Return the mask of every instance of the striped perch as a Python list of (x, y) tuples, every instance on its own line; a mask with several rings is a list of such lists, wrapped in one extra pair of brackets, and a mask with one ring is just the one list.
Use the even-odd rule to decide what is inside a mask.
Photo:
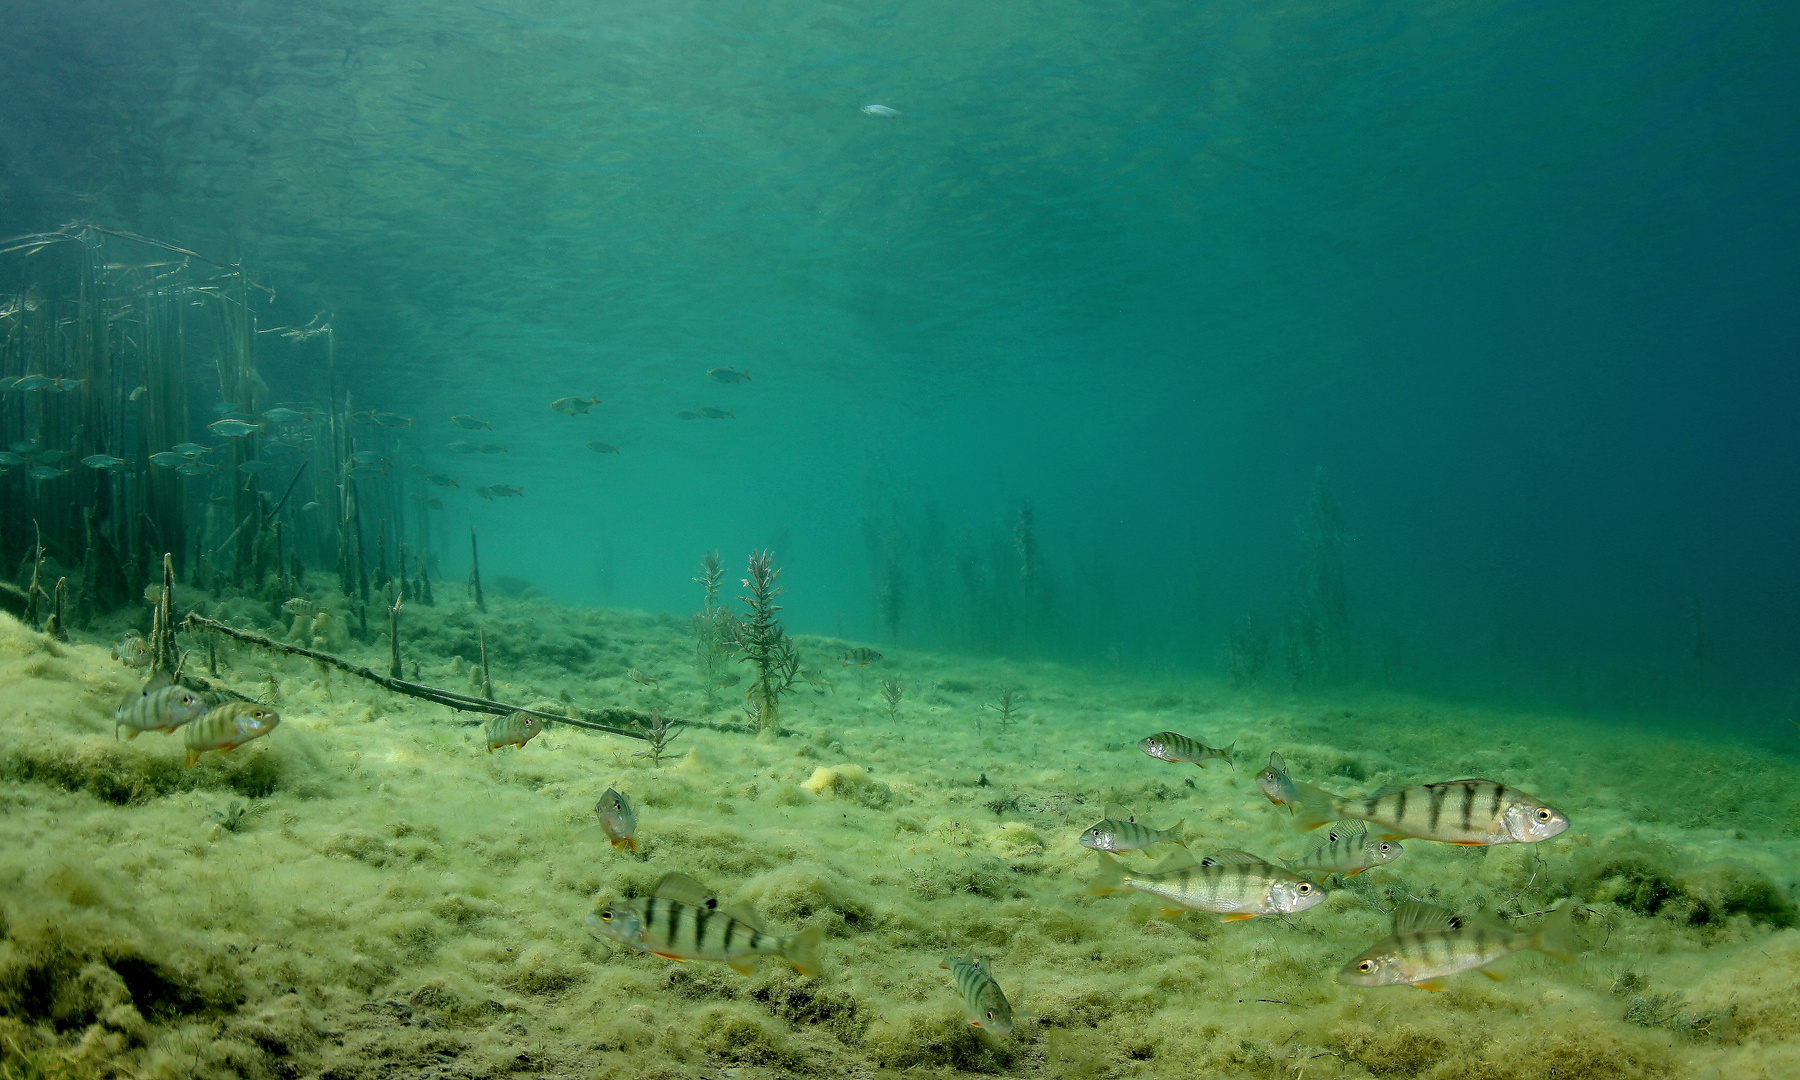
[(588, 924), (599, 935), (648, 953), (680, 962), (696, 959), (722, 961), (741, 973), (748, 974), (753, 970), (752, 958), (761, 955), (779, 955), (807, 977), (816, 977), (820, 969), (818, 953), (825, 932), (822, 923), (790, 937), (768, 934), (754, 915), (742, 909), (721, 909), (713, 893), (692, 878), (678, 873), (666, 875), (657, 882), (650, 895), (615, 903), (589, 915)]
[(143, 692), (129, 696), (115, 712), (115, 741), (121, 728), (131, 729), (126, 741), (134, 739), (143, 731), (154, 730), (170, 733), (205, 714), (207, 707), (198, 695), (178, 685), (168, 684), (156, 686), (146, 688)]
[(515, 712), (502, 716), (497, 716), (487, 722), (485, 729), (487, 749), (490, 754), (499, 746), (513, 745), (522, 750), (531, 739), (543, 732), (543, 721), (538, 717), (522, 712)]
[(1279, 753), (1271, 753), (1269, 766), (1255, 777), (1255, 781), (1258, 787), (1272, 803), (1278, 806), (1285, 805), (1289, 807), (1290, 814), (1294, 813), (1294, 805), (1297, 800), (1295, 785), (1289, 776), (1285, 763)]
[(1307, 855), (1286, 863), (1289, 870), (1317, 879), (1335, 873), (1352, 877), (1371, 867), (1389, 863), (1404, 853), (1399, 842), (1369, 838), (1366, 824), (1361, 821), (1341, 822), (1331, 829), (1325, 843)]
[[(1444, 977), (1479, 968), (1520, 950), (1533, 949), (1563, 960), (1571, 959), (1580, 946), (1572, 931), (1573, 904), (1566, 901), (1555, 909), (1537, 932), (1523, 933), (1511, 931), (1484, 917), (1466, 920), (1432, 905), (1420, 903), (1404, 904), (1395, 911), (1394, 933), (1342, 968), (1340, 982), (1362, 986), (1412, 985), (1429, 990), (1442, 990)], [(1501, 982), (1501, 976), (1484, 970), (1482, 974)]]
[(1562, 834), (1571, 824), (1564, 813), (1516, 789), (1486, 779), (1466, 779), (1381, 792), (1368, 798), (1342, 798), (1305, 783), (1296, 783), (1300, 828), (1309, 830), (1339, 819), (1363, 820), (1377, 826), (1376, 837), (1387, 840), (1416, 838), (1467, 846), (1538, 842)]
[(1132, 889), (1163, 899), (1170, 914), (1186, 909), (1224, 914), (1226, 921), (1238, 921), (1266, 914), (1290, 914), (1313, 907), (1325, 900), (1326, 891), (1318, 884), (1245, 852), (1227, 849), (1197, 863), (1183, 850), (1147, 872), (1135, 872), (1107, 853), (1099, 853), (1100, 873), (1087, 887), (1091, 895), (1106, 895)]
[(964, 999), (967, 1015), (972, 1026), (999, 1034), (1010, 1034), (1013, 1028), (1014, 1019), (1010, 1004), (992, 974), (988, 958), (971, 956), (965, 959), (950, 953), (939, 966), (949, 970), (953, 980)]
[(186, 766), (191, 768), (204, 752), (215, 750), (225, 753), (235, 749), (245, 743), (268, 734), (280, 723), (280, 717), (275, 711), (255, 703), (234, 701), (216, 707), (186, 727), (184, 734), (184, 744), (187, 749)]
[(1171, 731), (1165, 731), (1142, 739), (1139, 744), (1140, 750), (1151, 757), (1174, 763), (1192, 763), (1203, 769), (1209, 760), (1223, 760), (1235, 770), (1232, 754), (1235, 748), (1235, 740), (1231, 745), (1221, 748), (1212, 747), (1202, 741)]
[(1106, 812), (1106, 818), (1083, 833), (1079, 840), (1080, 845), (1091, 849), (1120, 853), (1143, 849), (1159, 843), (1168, 842), (1186, 846), (1179, 838), (1185, 823), (1180, 821), (1165, 830), (1159, 830), (1135, 821), (1135, 817), (1127, 814), (1123, 810), (1109, 807)]

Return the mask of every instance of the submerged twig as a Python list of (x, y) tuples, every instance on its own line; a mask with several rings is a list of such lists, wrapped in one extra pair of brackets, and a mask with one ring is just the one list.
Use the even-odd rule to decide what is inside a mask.
[(685, 722), (680, 720), (667, 720), (662, 716), (661, 709), (653, 710), (650, 723), (645, 725), (634, 719), (632, 723), (640, 738), (649, 743), (649, 749), (634, 753), (634, 757), (651, 757), (654, 764), (659, 765), (668, 752), (669, 745), (678, 737)]

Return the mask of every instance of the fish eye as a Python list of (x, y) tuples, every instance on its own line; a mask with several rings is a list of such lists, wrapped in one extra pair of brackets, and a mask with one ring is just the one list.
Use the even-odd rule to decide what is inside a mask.
[(1547, 822), (1551, 820), (1553, 816), (1552, 811), (1547, 807), (1540, 807), (1536, 812), (1537, 819), (1541, 822)]
[(1298, 887), (1297, 891), (1302, 895), (1309, 895), (1313, 890), (1313, 885), (1308, 882), (1303, 882)]
[(609, 909), (599, 912), (599, 917), (602, 921), (609, 922), (613, 919), (613, 912)]
[(1375, 966), (1374, 961), (1365, 959), (1360, 962), (1357, 967), (1358, 971), (1363, 973), (1367, 973), (1373, 970)]
[(986, 1019), (991, 1022), (995, 1020), (995, 1013), (992, 1009), (985, 1011)]

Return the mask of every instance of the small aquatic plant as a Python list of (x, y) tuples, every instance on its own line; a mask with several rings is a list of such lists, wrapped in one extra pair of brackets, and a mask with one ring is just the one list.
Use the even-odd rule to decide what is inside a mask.
[(780, 571), (773, 566), (771, 551), (752, 552), (749, 560), (748, 577), (741, 580), (748, 593), (740, 598), (747, 606), (747, 614), (735, 623), (733, 642), (740, 654), (739, 660), (755, 664), (758, 674), (746, 694), (759, 731), (778, 726), (780, 698), (788, 692), (798, 675), (800, 660), (797, 648), (788, 636), (775, 615), (782, 609), (774, 601), (781, 591), (778, 581)]
[(1022, 698), (1020, 692), (1012, 687), (1008, 686), (1000, 689), (993, 700), (982, 707), (997, 713), (996, 722), (1003, 733), (1018, 721), (1018, 706)]
[(668, 720), (659, 709), (653, 711), (650, 721), (647, 725), (634, 718), (630, 723), (647, 745), (648, 749), (634, 753), (633, 757), (650, 757), (654, 765), (660, 765), (664, 758), (670, 755), (669, 746), (680, 734), (685, 724), (680, 720)]
[(887, 711), (890, 722), (897, 721), (899, 709), (904, 695), (904, 689), (900, 680), (894, 678), (884, 679), (882, 686), (882, 701)]
[(705, 607), (691, 618), (696, 640), (696, 665), (704, 688), (706, 707), (709, 712), (718, 706), (718, 690), (724, 681), (727, 656), (735, 640), (735, 616), (729, 608), (719, 602), (719, 592), (725, 569), (716, 549), (703, 555), (698, 575), (693, 580), (703, 586)]

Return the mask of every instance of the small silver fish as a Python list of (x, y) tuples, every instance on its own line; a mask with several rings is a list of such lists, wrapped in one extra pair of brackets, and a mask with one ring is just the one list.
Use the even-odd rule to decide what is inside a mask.
[(184, 442), (171, 447), (172, 451), (185, 457), (193, 458), (206, 455), (212, 452), (213, 448), (190, 442)]
[(1080, 845), (1091, 849), (1119, 853), (1143, 849), (1164, 842), (1175, 843), (1185, 847), (1185, 843), (1179, 838), (1185, 823), (1180, 821), (1163, 831), (1136, 822), (1134, 817), (1109, 808), (1106, 819), (1084, 831), (1079, 840)]
[(1403, 847), (1396, 841), (1369, 838), (1366, 823), (1359, 821), (1346, 821), (1332, 827), (1324, 844), (1303, 857), (1286, 863), (1289, 870), (1316, 878), (1339, 872), (1350, 878), (1372, 867), (1392, 862), (1404, 853)]
[(262, 433), (266, 431), (266, 426), (260, 423), (254, 424), (235, 418), (226, 418), (208, 425), (208, 429), (225, 437), (238, 438), (257, 433)]
[(242, 473), (249, 474), (258, 473), (274, 466), (275, 463), (261, 459), (252, 459), (238, 465), (237, 470)]
[(1001, 1035), (1010, 1034), (1015, 1022), (1009, 1002), (992, 974), (988, 958), (971, 956), (965, 959), (951, 953), (940, 963), (940, 969), (949, 969), (952, 978), (964, 1000), (967, 1016), (971, 1025)]
[(869, 104), (861, 107), (860, 111), (867, 115), (884, 118), (897, 118), (904, 115), (902, 111), (882, 104)]
[(788, 961), (803, 975), (814, 978), (820, 971), (818, 952), (824, 936), (824, 924), (817, 923), (798, 934), (784, 937), (767, 933), (753, 913), (741, 908), (724, 909), (712, 892), (685, 874), (668, 874), (657, 882), (650, 895), (614, 903), (589, 915), (588, 924), (597, 934), (644, 952), (680, 962), (694, 959), (722, 961), (744, 975), (753, 972), (752, 960), (759, 955), (776, 955)]
[(498, 747), (512, 745), (522, 750), (531, 739), (543, 732), (543, 721), (538, 717), (522, 712), (516, 712), (502, 716), (497, 716), (487, 722), (485, 729), (487, 749), (490, 754)]
[(321, 504), (318, 501), (314, 500), (308, 502), (301, 507), (303, 512), (309, 512), (319, 509)]
[(280, 424), (294, 423), (305, 419), (305, 414), (292, 409), (284, 408), (274, 408), (266, 411), (261, 418), (266, 422)]
[(497, 497), (518, 497), (523, 495), (523, 488), (515, 488), (501, 484), (495, 484), (482, 487), (476, 489), (476, 494), (484, 499), (491, 501)]
[(1271, 753), (1269, 766), (1255, 777), (1255, 781), (1258, 787), (1274, 805), (1287, 805), (1292, 815), (1298, 795), (1280, 753)]
[(376, 426), (391, 428), (413, 427), (413, 418), (389, 412), (377, 412), (372, 415), (373, 421)]
[(717, 367), (706, 371), (707, 376), (717, 382), (729, 384), (741, 381), (751, 381), (749, 372), (727, 367)]
[(470, 415), (452, 415), (450, 421), (460, 427), (471, 430), (482, 429), (491, 429), (492, 424)]
[(478, 448), (479, 452), (483, 454), (494, 454), (507, 452), (507, 446), (496, 444), (481, 444)]
[(353, 465), (362, 466), (384, 465), (388, 463), (388, 458), (380, 453), (372, 451), (361, 451), (351, 455), (349, 459)]
[[(1440, 907), (1422, 903), (1406, 903), (1395, 910), (1392, 934), (1349, 963), (1338, 976), (1346, 984), (1370, 987), (1408, 984), (1427, 990), (1443, 990), (1445, 977), (1484, 966), (1517, 951), (1532, 949), (1568, 962), (1581, 947), (1571, 928), (1575, 904), (1564, 900), (1536, 932), (1516, 932), (1496, 924), (1490, 917), (1461, 918)], [(1503, 981), (1502, 976), (1483, 971), (1492, 980)]]
[(612, 444), (600, 441), (591, 441), (585, 444), (587, 448), (597, 453), (604, 454), (616, 454), (620, 452), (618, 447)]
[(171, 450), (151, 455), (150, 461), (157, 466), (165, 468), (176, 468), (188, 462), (187, 458)]
[(129, 396), (129, 401), (136, 402), (142, 399), (148, 392), (147, 386), (140, 385), (133, 390)]
[(1232, 755), (1236, 742), (1223, 748), (1211, 747), (1203, 741), (1171, 731), (1165, 731), (1139, 741), (1140, 750), (1151, 757), (1174, 763), (1192, 763), (1204, 769), (1208, 760), (1222, 760), (1235, 769)]
[(32, 480), (41, 482), (61, 477), (67, 475), (67, 471), (41, 465), (31, 469), (26, 475)]
[(53, 449), (40, 452), (38, 456), (40, 463), (50, 465), (55, 465), (72, 456), (69, 451)]
[(203, 753), (213, 750), (228, 753), (245, 743), (268, 734), (280, 723), (280, 716), (274, 711), (257, 703), (233, 701), (214, 708), (188, 725), (184, 733), (184, 745), (187, 750), (185, 765), (191, 768)]
[(594, 808), (600, 827), (615, 849), (622, 847), (634, 853), (638, 850), (636, 838), (637, 820), (635, 812), (626, 798), (614, 789), (608, 788)]
[(627, 676), (633, 681), (656, 690), (659, 684), (659, 679), (648, 676), (638, 668), (632, 667), (627, 670)]
[(177, 467), (176, 471), (180, 476), (193, 477), (223, 471), (223, 467), (219, 465), (205, 465), (193, 462)]
[(201, 717), (207, 710), (205, 703), (198, 695), (178, 685), (154, 683), (143, 691), (129, 696), (115, 712), (115, 740), (121, 728), (130, 730), (127, 742), (146, 730), (156, 730), (168, 733)]
[(566, 397), (555, 400), (549, 405), (552, 409), (570, 416), (588, 413), (591, 406), (602, 403), (596, 395), (585, 399), (578, 397)]
[(21, 465), (28, 463), (26, 458), (10, 451), (0, 451), (0, 467), (9, 467)]
[(700, 418), (718, 419), (727, 418), (735, 418), (734, 412), (706, 405), (695, 410), (696, 415)]
[(116, 469), (126, 464), (125, 460), (105, 454), (95, 454), (83, 459), (82, 464), (90, 468), (98, 470), (109, 470)]
[(15, 382), (12, 389), (15, 391), (26, 392), (40, 390), (54, 385), (55, 380), (46, 376), (34, 374), (21, 377)]
[(447, 487), (460, 487), (457, 478), (435, 473), (426, 475), (422, 478), (427, 482), (436, 486)]
[(446, 449), (454, 453), (468, 454), (472, 454), (480, 452), (480, 448), (475, 444), (464, 441), (458, 441), (447, 444)]

